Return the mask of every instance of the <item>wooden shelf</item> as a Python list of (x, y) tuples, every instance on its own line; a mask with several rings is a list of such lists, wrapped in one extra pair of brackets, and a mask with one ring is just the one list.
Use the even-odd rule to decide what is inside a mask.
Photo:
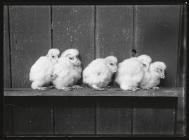
[[(5, 126), (4, 133), (7, 136), (23, 136), (21, 137), (33, 136), (37, 137), (44, 136), (73, 137), (77, 135), (86, 136), (129, 136), (152, 135), (171, 136), (179, 134), (183, 135), (183, 128), (185, 127), (183, 99), (184, 88), (161, 88), (158, 90), (139, 90), (135, 92), (122, 91), (120, 88), (110, 88), (104, 91), (98, 91), (85, 87), (81, 89), (66, 92), (61, 90), (51, 89), (45, 91), (33, 90), (30, 88), (16, 88), (4, 89), (4, 94), (5, 98), (4, 103), (4, 112), (5, 116), (4, 125)], [(78, 97), (80, 98), (73, 98)]]
[(75, 90), (65, 92), (65, 91), (55, 89), (51, 89), (42, 91), (38, 90), (34, 90), (30, 88), (14, 88), (4, 89), (4, 96), (124, 96), (149, 97), (178, 97), (180, 92), (184, 92), (184, 88), (180, 87), (176, 88), (161, 88), (157, 90), (151, 90), (153, 89), (147, 90), (143, 90), (141, 89), (134, 92), (124, 91), (118, 88), (110, 88), (106, 90), (102, 91), (98, 91), (93, 89), (88, 88), (84, 87), (86, 88), (77, 89), (73, 89)]

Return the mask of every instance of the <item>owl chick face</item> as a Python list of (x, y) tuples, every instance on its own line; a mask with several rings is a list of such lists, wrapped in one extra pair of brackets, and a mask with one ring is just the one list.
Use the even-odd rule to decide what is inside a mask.
[(61, 56), (62, 57), (66, 58), (69, 62), (75, 66), (80, 66), (81, 64), (81, 62), (79, 58), (79, 51), (76, 49), (69, 49), (65, 51), (64, 51)]
[(105, 58), (105, 62), (109, 69), (114, 73), (117, 71), (117, 63), (118, 61), (116, 57), (114, 56), (109, 56)]
[(160, 78), (164, 79), (165, 77), (166, 64), (162, 62), (158, 62), (160, 61), (156, 62), (155, 62), (151, 64), (150, 69), (151, 70), (157, 72), (160, 76)]
[(139, 57), (138, 55), (138, 60), (140, 60), (144, 67), (144, 70), (147, 71), (149, 69), (150, 65), (150, 64), (152, 61), (151, 57), (147, 55), (140, 55)]
[(50, 49), (47, 54), (47, 57), (54, 63), (56, 63), (58, 61), (60, 53), (59, 49), (53, 48), (54, 49)]
[(79, 59), (78, 55), (74, 55), (70, 54), (68, 55), (67, 56), (68, 60), (74, 65), (76, 66), (80, 66), (81, 65), (81, 61)]

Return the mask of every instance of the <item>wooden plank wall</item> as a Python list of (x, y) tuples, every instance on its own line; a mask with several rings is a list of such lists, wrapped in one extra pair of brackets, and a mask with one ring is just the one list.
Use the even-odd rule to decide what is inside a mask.
[(10, 88), (11, 86), (11, 79), (10, 64), (10, 52), (11, 54), (10, 50), (9, 37), (9, 21), (8, 17), (9, 19), (8, 13), (9, 15), (8, 10), (8, 6), (4, 6), (4, 18), (3, 16), (4, 20), (4, 36), (3, 51), (4, 49), (3, 54), (4, 57), (3, 58), (4, 62), (3, 60), (4, 66), (3, 64), (4, 72), (4, 87)]
[(120, 61), (131, 56), (130, 55), (131, 49), (135, 48), (139, 54), (145, 53), (150, 55), (154, 61), (158, 60), (163, 61), (167, 64), (168, 68), (166, 72), (166, 79), (161, 81), (161, 86), (168, 87), (183, 86), (182, 80), (179, 80), (180, 71), (183, 71), (178, 63), (181, 63), (179, 52), (182, 53), (182, 51), (178, 51), (182, 46), (179, 41), (181, 34), (181, 30), (179, 26), (181, 23), (181, 6), (177, 5), (134, 5), (96, 6), (32, 6), (12, 6), (4, 7), (4, 83), (4, 87), (10, 87), (17, 88), (30, 87), (29, 74), (29, 70), (31, 66), (37, 59), (40, 55), (45, 55), (50, 47), (58, 48), (62, 51), (68, 48), (77, 48), (80, 50), (82, 62), (84, 67), (96, 57), (104, 57), (110, 55), (116, 55)]
[(58, 48), (62, 51), (69, 48), (76, 48), (80, 51), (80, 55), (83, 66), (84, 67), (93, 60), (95, 56), (94, 55), (95, 48), (94, 47), (94, 6), (52, 6), (52, 16), (53, 36), (53, 46), (54, 48)]
[(143, 53), (148, 54), (152, 57), (153, 61), (162, 61), (166, 63), (167, 67), (165, 80), (161, 80), (161, 85), (166, 87), (175, 86), (176, 86), (177, 66), (177, 58), (179, 54), (177, 53), (178, 49), (179, 33), (179, 26), (180, 22), (179, 18), (180, 10), (180, 6), (176, 5), (170, 5), (172, 6), (166, 5), (141, 5), (139, 6), (135, 6), (135, 47), (137, 51), (141, 54)]
[[(186, 79), (187, 73), (186, 75), (187, 57), (189, 56), (185, 57), (187, 52), (187, 4), (185, 5), (183, 5), (181, 10), (182, 10), (181, 14), (182, 18), (181, 16), (182, 21), (182, 25), (180, 25), (182, 36), (181, 34), (180, 42), (182, 47), (180, 49), (180, 63), (178, 63), (180, 68), (181, 69), (177, 72), (182, 73), (179, 75), (178, 86), (186, 86)], [(186, 135), (186, 115), (185, 115), (187, 110), (186, 107), (186, 94), (187, 93), (183, 92), (178, 95), (180, 95), (177, 108), (178, 108), (177, 118), (178, 122), (177, 129), (177, 134), (180, 135)], [(186, 89), (185, 90), (186, 92)]]
[(105, 57), (109, 55), (114, 55), (119, 58), (117, 60), (121, 61), (126, 58), (130, 57), (130, 53), (133, 46), (133, 18), (133, 6), (121, 6), (115, 5), (117, 6), (96, 6), (96, 57)]
[(51, 27), (50, 20), (50, 7), (48, 6), (9, 6), (10, 20), (10, 35), (11, 57), (11, 63), (12, 87), (15, 88), (30, 87), (29, 75), (29, 71), (32, 64), (37, 60), (39, 56), (46, 55), (47, 51), (51, 48), (51, 36), (50, 31)]
[(8, 104), (8, 102), (3, 102), (5, 103), (3, 109), (3, 131), (4, 135), (9, 136), (14, 134), (13, 130), (14, 132), (13, 123), (13, 116), (14, 118), (13, 113), (12, 107), (13, 108), (12, 104)]
[(88, 98), (82, 97), (76, 97), (68, 98), (70, 97), (66, 97), (62, 99), (58, 99), (54, 105), (54, 111), (55, 117), (54, 115), (55, 123), (55, 135), (70, 134), (94, 134), (95, 132), (95, 104), (94, 100), (88, 100)]
[(22, 97), (18, 99), (14, 99), (13, 104), (13, 125), (14, 135), (49, 135), (53, 135), (53, 131), (52, 131), (54, 127), (53, 123), (54, 123), (53, 119), (53, 115), (51, 102), (51, 98), (46, 98), (46, 100), (42, 100), (42, 98), (35, 97), (31, 98), (26, 98)]
[(133, 107), (132, 104), (131, 98), (127, 99), (122, 97), (117, 97), (113, 98), (109, 97), (105, 97), (97, 100), (96, 113), (96, 134), (131, 134), (132, 130), (132, 107)]
[(154, 98), (152, 99), (146, 100), (142, 99), (134, 100), (136, 101), (132, 104), (134, 105), (133, 112), (133, 134), (146, 134), (173, 135), (175, 134), (176, 108), (175, 100), (169, 99), (160, 100), (156, 98), (155, 100)]
[(112, 97), (50, 97), (31, 97), (6, 97), (5, 100), (6, 104), (4, 127), (4, 135), (9, 136), (54, 136), (89, 135), (125, 135), (129, 136), (134, 135), (147, 134), (158, 135), (156, 134), (165, 135), (176, 135), (176, 112), (177, 98), (167, 97), (162, 98), (158, 97), (154, 98), (147, 97)]

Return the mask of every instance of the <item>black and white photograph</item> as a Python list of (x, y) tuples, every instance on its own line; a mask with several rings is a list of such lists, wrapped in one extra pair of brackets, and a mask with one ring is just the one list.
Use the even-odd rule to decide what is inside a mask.
[(4, 79), (3, 104), (3, 137), (14, 137), (124, 137), (152, 136), (159, 137), (163, 136), (170, 137), (186, 137), (186, 83), (187, 13), (187, 2), (177, 4), (110, 4), (74, 4), (76, 5), (66, 4), (3, 4), (3, 75)]

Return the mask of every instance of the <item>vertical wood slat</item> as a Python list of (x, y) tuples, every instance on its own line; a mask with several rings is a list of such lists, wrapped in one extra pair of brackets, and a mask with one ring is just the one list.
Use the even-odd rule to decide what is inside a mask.
[(186, 80), (186, 52), (187, 52), (186, 48), (187, 48), (186, 44), (187, 36), (186, 37), (187, 31), (187, 14), (186, 5), (182, 5), (180, 8), (180, 17), (179, 24), (180, 22), (179, 27), (179, 46), (180, 46), (178, 50), (178, 59), (177, 70), (178, 68), (177, 73), (177, 86), (181, 87), (185, 86)]
[[(118, 59), (119, 62), (126, 58), (130, 57), (130, 53), (133, 46), (133, 6), (96, 6), (96, 42), (96, 57), (105, 57), (109, 55), (115, 55)], [(118, 102), (114, 101), (112, 101), (100, 100), (97, 104), (97, 134), (131, 134), (131, 108), (129, 108), (129, 102), (128, 104), (122, 100)]]
[(17, 135), (21, 136), (25, 135), (26, 136), (36, 136), (53, 135), (53, 122), (51, 106), (51, 98), (46, 99), (41, 102), (42, 101), (41, 98), (37, 97), (31, 98), (18, 97), (20, 98), (15, 99), (14, 97), (14, 101), (12, 101), (13, 106), (14, 104), (13, 112), (14, 116), (13, 121), (13, 125), (14, 135)]
[(10, 32), (11, 48), (12, 78), (12, 86), (13, 88), (17, 88), (30, 87), (29, 74), (29, 72), (30, 68), (33, 64), (40, 56), (48, 54), (47, 53), (47, 52), (51, 47), (51, 39), (50, 30), (51, 26), (50, 19), (50, 6), (10, 6)]
[(131, 5), (123, 6), (117, 5), (115, 6), (96, 6), (96, 57), (105, 57), (109, 55), (114, 55), (119, 58), (117, 59), (120, 61), (129, 57), (130, 57), (130, 53), (133, 46), (133, 18), (133, 6)]
[(96, 123), (97, 134), (131, 134), (132, 122), (131, 124), (132, 118), (132, 104), (131, 100), (124, 98), (114, 97), (116, 98), (111, 98), (105, 97), (107, 98), (101, 98), (97, 100), (97, 109), (96, 114), (97, 118)]
[(53, 46), (54, 48), (58, 48), (62, 51), (63, 51), (69, 48), (76, 48), (80, 51), (80, 55), (83, 66), (84, 67), (93, 60), (94, 56), (94, 6), (52, 6), (52, 12), (53, 32)]
[(4, 21), (3, 19), (4, 23), (4, 39), (3, 48), (4, 52), (3, 50), (4, 62), (3, 60), (4, 66), (3, 64), (4, 70), (3, 74), (4, 78), (4, 88), (10, 88), (11, 86), (11, 81), (10, 66), (10, 55), (9, 44), (10, 46), (9, 41), (9, 30), (8, 17), (9, 19), (8, 14), (8, 6), (4, 6), (4, 17), (3, 15)]
[[(58, 98), (47, 97), (41, 102), (42, 98), (38, 97), (34, 97), (30, 98), (26, 97), (19, 97), (17, 98), (9, 97), (13, 99), (8, 99), (6, 104), (13, 104), (13, 116), (10, 108), (5, 111), (6, 118), (4, 123), (7, 124), (3, 132), (7, 135), (13, 135), (12, 130), (14, 130), (14, 135), (24, 136), (30, 136), (37, 135), (35, 136), (46, 135), (57, 135), (92, 134), (137, 134), (152, 134), (173, 135), (175, 126), (175, 110), (177, 103), (177, 99), (163, 98), (155, 98), (151, 99), (143, 98), (136, 98), (131, 100), (131, 98), (113, 97), (101, 97), (97, 99), (97, 100), (93, 98), (89, 99), (86, 96), (81, 99), (78, 99), (82, 97), (67, 97), (56, 99)], [(181, 111), (177, 112), (177, 118), (179, 126), (176, 126), (179, 132), (183, 127), (183, 112), (182, 105), (177, 108)], [(52, 112), (51, 105), (54, 104), (54, 113)], [(95, 110), (95, 101), (97, 102), (96, 111)], [(11, 118), (13, 118), (13, 126), (11, 123)], [(132, 113), (132, 108), (133, 110), (133, 116)]]
[[(187, 87), (186, 86), (186, 66), (187, 54), (186, 56), (187, 50), (186, 41), (187, 35), (186, 37), (187, 31), (187, 7), (188, 6), (184, 5), (181, 7), (180, 14), (180, 34), (180, 44), (179, 42), (180, 47), (178, 53), (178, 57), (179, 55), (177, 69), (178, 69), (177, 74), (178, 81), (177, 82), (177, 86)], [(177, 95), (179, 95), (177, 109), (177, 118), (176, 131), (176, 135), (181, 136), (185, 136), (186, 134), (186, 98), (186, 90), (184, 90)]]
[(177, 117), (176, 124), (176, 135), (179, 136), (185, 136), (186, 134), (186, 109), (185, 105), (186, 99), (185, 101), (186, 96), (185, 95), (185, 91), (183, 90), (182, 92), (178, 93), (179, 97), (178, 98), (177, 111), (177, 115), (176, 119)]
[(136, 46), (135, 47), (139, 54), (147, 54), (151, 56), (154, 62), (155, 61), (162, 61), (166, 63), (167, 67), (166, 76), (165, 80), (160, 81), (162, 86), (171, 87), (172, 87), (176, 86), (177, 62), (178, 53), (177, 55), (178, 48), (178, 44), (179, 24), (179, 15), (180, 9), (179, 5), (137, 5), (135, 8), (135, 41)]
[(139, 99), (134, 102), (133, 115), (133, 134), (151, 134), (170, 135), (174, 135), (175, 128), (176, 108), (176, 104), (177, 104), (176, 100), (170, 99), (163, 100), (161, 99), (153, 99), (147, 100), (143, 99)]
[(3, 132), (4, 136), (12, 136), (13, 134), (13, 130), (14, 132), (13, 127), (13, 119), (14, 115), (13, 117), (12, 105), (10, 104), (4, 104), (3, 113)]
[(66, 98), (65, 96), (65, 98), (60, 100), (56, 100), (54, 113), (55, 115), (55, 135), (74, 134), (94, 134), (95, 132), (95, 102), (86, 98), (75, 97), (69, 98), (70, 97)]

